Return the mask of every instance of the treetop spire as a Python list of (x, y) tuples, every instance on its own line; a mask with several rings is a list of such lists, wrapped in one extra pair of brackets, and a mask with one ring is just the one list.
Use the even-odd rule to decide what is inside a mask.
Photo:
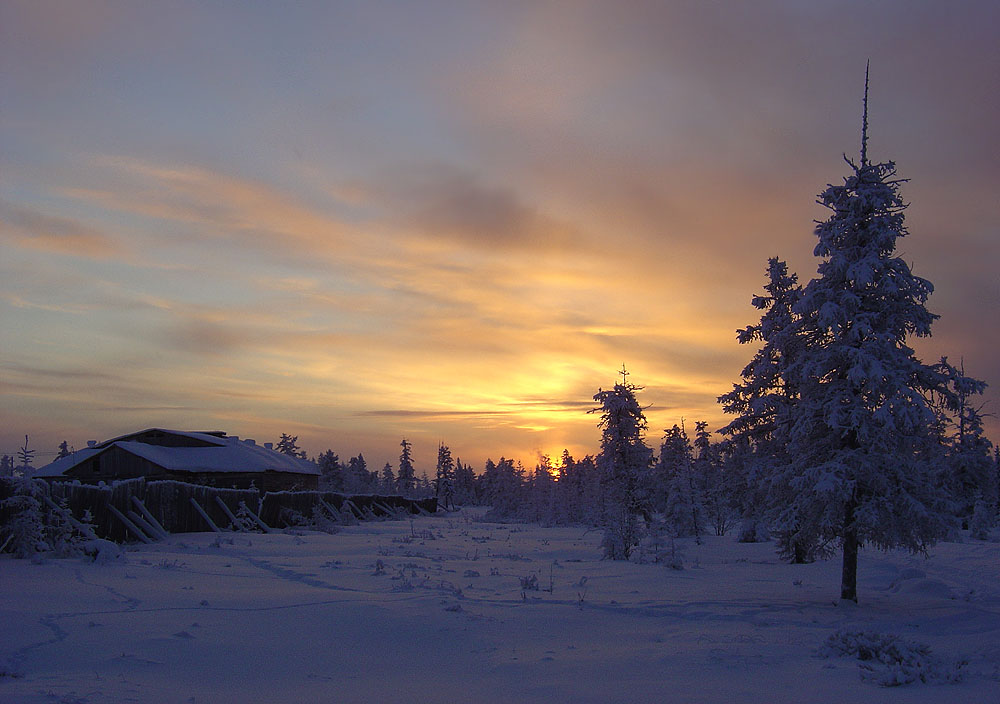
[(861, 148), (861, 167), (868, 165), (867, 153), (868, 131), (868, 104), (869, 82), (869, 75), (870, 59), (866, 63), (866, 69), (865, 86), (863, 104), (863, 118)]

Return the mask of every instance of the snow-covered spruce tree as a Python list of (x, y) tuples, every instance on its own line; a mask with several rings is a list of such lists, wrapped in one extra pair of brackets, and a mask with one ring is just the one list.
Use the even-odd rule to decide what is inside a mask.
[(635, 392), (642, 389), (624, 380), (627, 375), (623, 365), (623, 381), (609, 390), (599, 390), (593, 399), (601, 405), (590, 412), (601, 412), (600, 427), (602, 431), (601, 451), (597, 458), (597, 466), (600, 472), (606, 514), (603, 546), (605, 558), (629, 560), (633, 548), (638, 545), (642, 536), (640, 516), (649, 511), (644, 489), (652, 459), (652, 453), (642, 438), (647, 425), (641, 406), (636, 399)]
[(460, 458), (456, 458), (455, 467), (455, 479), (454, 483), (455, 493), (455, 502), (458, 504), (473, 504), (476, 498), (476, 476), (471, 465), (467, 464), (463, 464)]
[(718, 445), (711, 442), (711, 434), (706, 421), (696, 421), (695, 453), (694, 468), (696, 481), (701, 493), (706, 518), (717, 536), (724, 536), (732, 526), (737, 516), (736, 499), (739, 487), (735, 485), (735, 477), (725, 471), (721, 449)]
[(441, 443), (439, 447), (436, 469), (435, 483), (435, 494), (443, 508), (454, 508), (454, 476), (455, 470), (453, 458), (449, 447)]
[(0, 531), (0, 544), (19, 558), (26, 558), (49, 549), (44, 521), (45, 515), (41, 499), (43, 489), (37, 482), (26, 475), (13, 479), (13, 494), (2, 502), (2, 508), (8, 513), (9, 518)]
[[(800, 316), (793, 310), (803, 294), (796, 275), (788, 272), (787, 264), (776, 257), (768, 259), (767, 282), (763, 294), (753, 296), (752, 305), (764, 311), (758, 324), (736, 331), (739, 344), (760, 343), (761, 347), (741, 372), (742, 382), (735, 385), (732, 391), (719, 397), (725, 412), (738, 416), (718, 432), (729, 436), (738, 449), (743, 482), (739, 493), (742, 518), (741, 540), (755, 541), (767, 534), (765, 510), (769, 482), (774, 476), (774, 468), (786, 462), (785, 442), (788, 423), (799, 395), (788, 373), (789, 364), (801, 346), (797, 334)], [(779, 542), (794, 562), (806, 562), (807, 546), (798, 544), (795, 531), (786, 531), (779, 534)]]
[(942, 373), (922, 363), (906, 343), (908, 336), (927, 337), (935, 316), (924, 307), (933, 285), (912, 273), (906, 262), (895, 254), (897, 239), (907, 234), (895, 165), (891, 162), (873, 164), (867, 158), (867, 78), (860, 163), (846, 160), (851, 170), (842, 185), (830, 185), (818, 199), (832, 214), (814, 229), (819, 240), (814, 253), (823, 259), (794, 310), (800, 317), (801, 352), (790, 361), (789, 376), (800, 395), (788, 431), (788, 463), (781, 466), (777, 484), (786, 492), (772, 498), (780, 528), (794, 529), (808, 541), (839, 540), (843, 553), (841, 599), (857, 601), (857, 564), (859, 547), (866, 543), (882, 549), (901, 547), (921, 553), (946, 533), (950, 520), (949, 497), (940, 480), (941, 443), (937, 420), (928, 399), (932, 392), (949, 393)]
[(935, 367), (947, 377), (951, 394), (937, 399), (940, 421), (948, 434), (946, 467), (947, 475), (945, 479), (955, 503), (956, 516), (967, 526), (979, 500), (984, 499), (988, 507), (993, 507), (997, 491), (992, 442), (984, 435), (982, 411), (972, 401), (972, 397), (982, 394), (986, 386), (984, 382), (965, 376), (964, 364), (954, 368), (945, 357)]
[(666, 521), (676, 536), (694, 536), (700, 544), (700, 535), (704, 532), (705, 520), (704, 498), (701, 485), (696, 474), (693, 449), (682, 423), (681, 427), (675, 424), (665, 432), (657, 465), (655, 486), (657, 490), (658, 503), (662, 509)]
[(482, 499), (485, 504), (489, 505), (493, 508), (486, 515), (492, 518), (506, 518), (523, 515), (525, 511), (524, 480), (525, 474), (523, 466), (511, 459), (502, 457), (495, 464), (491, 459), (487, 460), (482, 478)]
[(400, 444), (402, 448), (399, 460), (399, 467), (397, 477), (397, 489), (403, 496), (409, 496), (413, 494), (415, 489), (415, 475), (412, 460), (412, 444), (404, 437)]
[(548, 526), (554, 525), (558, 520), (556, 482), (553, 477), (554, 467), (553, 469), (549, 455), (542, 454), (531, 476), (529, 484), (529, 500), (530, 520)]
[(343, 491), (345, 486), (343, 473), (343, 469), (340, 463), (338, 454), (329, 449), (326, 452), (322, 453), (317, 457), (316, 462), (320, 470), (320, 490), (336, 492)]
[(349, 458), (347, 467), (345, 473), (345, 490), (349, 493), (370, 493), (377, 490), (378, 478), (377, 472), (373, 473), (368, 471), (366, 462), (361, 452), (358, 456)]
[(395, 492), (396, 484), (396, 479), (392, 465), (388, 462), (386, 462), (382, 469), (379, 485), (379, 492), (387, 494), (391, 494)]
[(800, 346), (796, 333), (799, 317), (793, 310), (803, 294), (796, 275), (788, 272), (786, 263), (775, 257), (768, 260), (768, 282), (764, 288), (764, 295), (754, 295), (751, 302), (756, 308), (765, 311), (757, 325), (748, 326), (737, 333), (739, 344), (758, 342), (763, 345), (742, 371), (742, 383), (735, 384), (732, 391), (719, 397), (725, 412), (738, 416), (718, 432), (737, 440), (746, 440), (762, 454), (774, 453), (779, 450), (775, 431), (779, 424), (785, 424), (798, 396), (793, 384), (788, 377), (788, 366)]
[(298, 436), (292, 436), (282, 433), (278, 442), (274, 447), (276, 451), (290, 456), (299, 457), (301, 456), (300, 448), (297, 444)]

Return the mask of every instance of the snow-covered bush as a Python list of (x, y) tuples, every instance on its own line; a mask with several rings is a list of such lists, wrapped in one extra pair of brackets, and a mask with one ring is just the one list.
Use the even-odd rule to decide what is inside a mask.
[(745, 543), (767, 542), (771, 538), (766, 525), (755, 517), (745, 517), (741, 524), (738, 536), (738, 542)]
[(237, 510), (235, 514), (236, 522), (235, 528), (241, 532), (260, 532), (260, 528), (254, 519), (249, 508), (244, 501), (240, 501)]
[(104, 564), (124, 560), (125, 554), (119, 545), (111, 541), (97, 538), (83, 541), (80, 545), (80, 549), (83, 554), (91, 558), (95, 563)]
[(970, 536), (974, 539), (979, 540), (988, 540), (995, 523), (995, 512), (993, 508), (987, 501), (980, 497), (976, 502), (972, 516), (969, 523)]
[(644, 563), (650, 562), (660, 564), (664, 564), (673, 569), (683, 570), (683, 557), (676, 540), (676, 532), (672, 526), (663, 521), (653, 520), (647, 526), (642, 540), (639, 545), (639, 562)]
[(861, 661), (862, 678), (882, 686), (899, 686), (919, 681), (923, 683), (955, 683), (962, 680), (967, 663), (964, 659), (948, 662), (932, 656), (929, 646), (894, 635), (865, 631), (839, 630), (829, 637), (819, 651), (821, 657), (850, 657)]
[[(73, 521), (65, 499), (60, 502), (60, 511), (48, 511), (46, 518), (46, 542), (56, 557), (76, 557), (85, 554), (84, 546), (89, 540), (89, 536), (84, 534), (77, 526), (77, 522)], [(83, 530), (93, 534), (94, 530), (92, 515), (88, 509), (79, 524), (83, 525)]]
[(805, 535), (802, 531), (792, 530), (780, 530), (775, 533), (776, 547), (776, 552), (781, 559), (792, 564), (806, 564), (821, 560), (831, 559), (836, 549), (830, 540), (822, 540), (818, 537)]
[(18, 558), (27, 558), (49, 549), (44, 520), (45, 513), (40, 499), (42, 487), (29, 478), (21, 477), (12, 480), (14, 493), (2, 502), (3, 508), (9, 512), (10, 517), (0, 531), (0, 543), (6, 551), (12, 552)]
[(601, 546), (604, 559), (619, 560), (628, 560), (636, 547), (640, 545), (644, 535), (644, 528), (640, 523), (637, 516), (621, 505), (615, 513), (617, 520), (613, 518), (605, 528)]

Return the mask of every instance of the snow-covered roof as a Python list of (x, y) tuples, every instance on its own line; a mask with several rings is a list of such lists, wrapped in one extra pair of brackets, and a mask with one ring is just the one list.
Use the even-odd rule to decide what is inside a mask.
[(213, 445), (223, 445), (232, 438), (225, 437), (225, 433), (219, 432), (206, 433), (206, 432), (183, 431), (160, 428), (149, 428), (140, 431), (127, 434), (96, 444), (95, 447), (101, 449), (111, 445), (120, 441), (129, 440), (135, 437), (155, 432), (192, 439)]
[[(123, 439), (109, 440), (55, 461), (39, 469), (34, 476), (43, 477), (61, 476), (82, 462), (114, 446), (171, 471), (186, 472), (232, 472), (237, 473), (274, 471), (318, 475), (320, 469), (312, 462), (280, 453), (249, 440), (241, 440), (237, 437), (222, 437), (212, 434), (156, 429), (164, 433), (178, 435), (206, 442), (210, 446), (196, 447), (170, 447)], [(121, 438), (132, 438), (148, 431), (121, 436)]]
[(102, 451), (94, 447), (76, 451), (64, 457), (57, 459), (49, 464), (42, 467), (35, 471), (31, 476), (40, 477), (53, 477), (62, 475), (71, 468), (97, 454)]

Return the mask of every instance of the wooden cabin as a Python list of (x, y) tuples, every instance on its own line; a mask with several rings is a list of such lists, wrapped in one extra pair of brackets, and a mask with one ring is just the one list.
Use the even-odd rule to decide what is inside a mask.
[(319, 469), (313, 462), (274, 451), (269, 443), (263, 446), (250, 439), (241, 439), (221, 431), (193, 432), (151, 428), (98, 443), (59, 459), (37, 471), (34, 476), (51, 481), (79, 481), (85, 484), (111, 483), (117, 480), (145, 477), (149, 481), (167, 479), (214, 487), (245, 489), (253, 487), (261, 491), (318, 490)]

